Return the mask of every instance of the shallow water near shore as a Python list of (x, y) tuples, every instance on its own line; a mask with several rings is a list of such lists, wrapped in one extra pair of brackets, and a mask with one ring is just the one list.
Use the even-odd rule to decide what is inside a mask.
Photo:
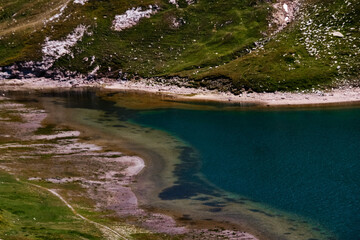
[(360, 235), (359, 225), (360, 221), (360, 164), (359, 160), (360, 152), (360, 108), (328, 110), (254, 111), (231, 112), (209, 111), (166, 110), (146, 112), (137, 116), (136, 122), (149, 126), (161, 129), (177, 136), (187, 142), (199, 152), (202, 165), (200, 172), (213, 184), (229, 192), (238, 194), (282, 210), (300, 215), (322, 225), (334, 233), (340, 239), (351, 239), (356, 240)]
[[(103, 100), (112, 97), (115, 93), (99, 92), (83, 90), (79, 91), (43, 93), (37, 98), (47, 104), (47, 110), (58, 120), (80, 125), (89, 131), (95, 131), (97, 138), (113, 138), (134, 154), (139, 154), (147, 160), (145, 172), (140, 176), (137, 191), (140, 203), (147, 207), (182, 212), (183, 216), (177, 220), (187, 223), (193, 220), (213, 221), (225, 221), (239, 225), (246, 230), (255, 231), (255, 235), (268, 237), (263, 239), (358, 239), (360, 219), (360, 163), (358, 159), (360, 155), (360, 108), (334, 109), (258, 110), (239, 105), (237, 109), (230, 110), (224, 105), (191, 104), (166, 102), (159, 105), (159, 98), (151, 107), (145, 108), (120, 106), (122, 102), (115, 103)], [(123, 93), (120, 99), (124, 103), (124, 98), (133, 101), (142, 96)]]

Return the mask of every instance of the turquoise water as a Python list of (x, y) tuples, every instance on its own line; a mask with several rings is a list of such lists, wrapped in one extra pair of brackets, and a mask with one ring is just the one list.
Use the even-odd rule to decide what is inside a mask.
[[(140, 112), (132, 119), (137, 123), (166, 131), (178, 137), (192, 146), (199, 153), (201, 165), (200, 172), (212, 183), (229, 192), (238, 194), (268, 205), (277, 209), (300, 215), (319, 223), (337, 235), (340, 240), (360, 240), (360, 108), (338, 110), (333, 109), (277, 111), (201, 111), (172, 109)], [(181, 171), (176, 173), (187, 179), (186, 171)], [(175, 196), (181, 198), (181, 193), (177, 192)], [(179, 191), (186, 188), (178, 187)]]
[[(360, 240), (360, 108), (355, 108), (338, 110), (332, 109), (277, 111), (256, 111), (246, 107), (241, 111), (220, 111), (208, 111), (172, 109), (148, 111), (141, 111), (118, 107), (112, 102), (105, 101), (96, 96), (95, 92), (85, 90), (56, 93), (42, 94), (49, 97), (64, 97), (66, 101), (57, 103), (70, 108), (91, 109), (103, 112), (103, 118), (91, 120), (117, 128), (123, 128), (122, 122), (130, 120), (142, 125), (163, 130), (184, 141), (188, 147), (182, 147), (180, 157), (182, 164), (177, 165), (174, 173), (179, 179), (174, 186), (163, 190), (158, 196), (164, 201), (178, 199), (199, 199), (204, 206), (210, 206), (215, 218), (217, 211), (221, 211), (223, 201), (216, 202), (204, 199), (200, 195), (217, 195), (218, 199), (227, 197), (202, 180), (197, 173), (201, 172), (211, 183), (228, 192), (240, 195), (238, 203), (245, 199), (250, 199), (264, 204), (265, 208), (254, 209), (254, 211), (270, 208), (298, 215), (306, 219), (316, 228), (318, 223), (337, 235), (339, 240)], [(118, 122), (109, 121), (115, 116)], [(307, 240), (315, 238), (303, 238)]]

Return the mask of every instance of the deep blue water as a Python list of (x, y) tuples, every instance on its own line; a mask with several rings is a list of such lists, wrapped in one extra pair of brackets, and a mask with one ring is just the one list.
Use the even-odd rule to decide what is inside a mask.
[(338, 235), (340, 240), (360, 240), (360, 108), (338, 110), (323, 110), (259, 111), (201, 111), (173, 109), (143, 112), (132, 120), (138, 123), (167, 131), (188, 143), (199, 152), (202, 164), (201, 171), (210, 182), (227, 191), (238, 194), (263, 203), (275, 208), (300, 215), (318, 222)]

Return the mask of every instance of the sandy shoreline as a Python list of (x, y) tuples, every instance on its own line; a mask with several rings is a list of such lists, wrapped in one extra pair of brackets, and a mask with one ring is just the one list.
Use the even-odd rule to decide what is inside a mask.
[(91, 82), (80, 79), (73, 79), (68, 81), (62, 82), (44, 78), (32, 78), (28, 79), (16, 79), (2, 80), (0, 83), (0, 90), (39, 90), (62, 89), (81, 87), (92, 87), (115, 90), (128, 91), (136, 91), (160, 94), (171, 96), (177, 100), (198, 101), (209, 101), (235, 103), (252, 103), (264, 106), (293, 106), (316, 105), (327, 105), (355, 103), (360, 103), (360, 88), (340, 88), (323, 91), (316, 90), (305, 92), (286, 92), (264, 93), (245, 93), (237, 95), (227, 92), (219, 92), (215, 90), (209, 90), (201, 88), (190, 88), (180, 87), (172, 85), (153, 83), (144, 80), (134, 81), (118, 81), (107, 79), (103, 79)]
[(236, 103), (253, 103), (266, 106), (285, 106), (308, 105), (338, 104), (345, 103), (360, 103), (360, 88), (353, 88), (335, 89), (327, 91), (301, 92), (297, 93), (287, 92), (263, 93), (246, 93), (239, 95), (235, 95), (231, 93), (213, 91), (202, 89), (180, 88), (175, 86), (147, 85), (143, 83), (138, 83), (126, 82), (124, 83), (115, 83), (105, 86), (106, 89), (123, 90), (134, 90), (155, 93), (160, 93), (172, 95), (178, 99), (198, 101), (210, 101)]

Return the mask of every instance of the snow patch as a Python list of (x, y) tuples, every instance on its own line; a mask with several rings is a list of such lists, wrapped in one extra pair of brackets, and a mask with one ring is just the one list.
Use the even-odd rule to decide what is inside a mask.
[(113, 29), (116, 31), (121, 31), (125, 29), (130, 28), (134, 26), (143, 18), (150, 18), (150, 16), (156, 13), (159, 6), (155, 5), (154, 6), (150, 5), (148, 10), (144, 10), (144, 12), (140, 7), (136, 8), (133, 8), (126, 11), (125, 14), (120, 15), (116, 15), (114, 20), (113, 23)]
[(80, 40), (81, 40), (84, 34), (88, 27), (83, 25), (80, 25), (75, 28), (73, 32), (68, 35), (63, 41), (57, 40), (49, 40), (48, 36), (47, 38), (46, 38), (42, 48), (43, 58), (44, 68), (46, 69), (50, 68), (57, 59), (67, 54), (71, 53), (71, 47), (72, 47)]

